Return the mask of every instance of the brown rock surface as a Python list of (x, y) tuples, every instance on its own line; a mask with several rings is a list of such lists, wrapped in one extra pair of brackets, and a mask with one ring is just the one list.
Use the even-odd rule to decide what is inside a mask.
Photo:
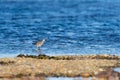
[[(83, 76), (85, 77), (92, 76), (100, 71), (100, 69), (104, 69), (103, 70), (108, 67), (114, 67), (118, 64), (119, 60), (117, 59), (108, 60), (106, 59), (94, 59), (88, 58), (88, 59), (83, 57), (83, 59), (78, 59), (66, 60), (62, 60), (46, 59), (40, 59), (30, 58), (26, 58), (22, 57), (22, 58), (17, 57), (15, 58), (2, 58), (1, 57), (0, 62), (4, 62), (9, 64), (1, 64), (0, 67), (0, 76), (1, 78), (5, 77), (9, 78), (13, 77), (17, 76), (15, 77), (30, 76), (42, 76), (40, 75), (49, 76), (68, 76), (72, 77), (79, 76)], [(9, 63), (10, 61), (10, 65)]]

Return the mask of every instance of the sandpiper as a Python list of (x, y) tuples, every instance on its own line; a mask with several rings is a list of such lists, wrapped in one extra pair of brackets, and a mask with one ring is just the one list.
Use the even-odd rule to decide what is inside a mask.
[(46, 39), (42, 39), (42, 40), (37, 41), (33, 44), (36, 46), (37, 46), (37, 52), (39, 52), (39, 50), (41, 55), (41, 46), (44, 44), (45, 40)]

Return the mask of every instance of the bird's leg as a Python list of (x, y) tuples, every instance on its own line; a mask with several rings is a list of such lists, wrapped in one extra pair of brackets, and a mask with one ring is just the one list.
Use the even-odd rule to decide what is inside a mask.
[(38, 53), (38, 46), (36, 50), (37, 50)]
[(40, 48), (40, 56), (42, 54), (42, 50), (40, 46), (39, 50)]
[(42, 55), (41, 51), (41, 47), (37, 47), (37, 50), (36, 50), (39, 56), (41, 53)]
[(39, 53), (39, 47), (37, 47), (36, 50), (37, 53)]

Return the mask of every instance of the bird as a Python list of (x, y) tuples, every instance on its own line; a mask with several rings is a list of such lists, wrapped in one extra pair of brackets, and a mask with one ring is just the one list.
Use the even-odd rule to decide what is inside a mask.
[(40, 50), (40, 54), (42, 54), (41, 51), (41, 46), (44, 44), (45, 40), (46, 39), (42, 39), (42, 40), (37, 41), (34, 43), (33, 44), (37, 47), (36, 51), (39, 52)]

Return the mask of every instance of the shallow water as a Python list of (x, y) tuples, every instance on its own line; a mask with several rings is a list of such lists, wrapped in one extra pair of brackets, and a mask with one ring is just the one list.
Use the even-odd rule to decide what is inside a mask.
[(92, 78), (87, 78), (77, 77), (73, 78), (65, 77), (49, 77), (45, 79), (48, 80), (92, 80)]
[[(31, 78), (25, 77), (23, 78), (9, 78), (11, 79), (5, 78), (0, 78), (0, 80), (107, 80), (109, 79), (105, 79), (101, 78), (103, 79), (97, 78), (91, 78), (93, 77), (87, 78), (77, 77), (73, 78), (69, 77), (46, 77), (48, 78), (42, 77), (43, 78), (37, 77), (33, 77)], [(114, 78), (111, 80), (119, 80), (115, 78)]]
[(116, 67), (115, 69), (114, 67), (114, 71), (120, 72), (120, 67)]
[(42, 52), (49, 55), (72, 54), (72, 55), (79, 54), (104, 54), (104, 53), (120, 55), (120, 48), (119, 50), (120, 44), (120, 13), (120, 9), (119, 11), (120, 5), (119, 6), (120, 0), (51, 0), (0, 0), (0, 52), (0, 56), (3, 57), (9, 57), (14, 56), (20, 53), (35, 54), (36, 54), (35, 49), (36, 47), (31, 43), (45, 37), (46, 41), (45, 43), (42, 47)]

